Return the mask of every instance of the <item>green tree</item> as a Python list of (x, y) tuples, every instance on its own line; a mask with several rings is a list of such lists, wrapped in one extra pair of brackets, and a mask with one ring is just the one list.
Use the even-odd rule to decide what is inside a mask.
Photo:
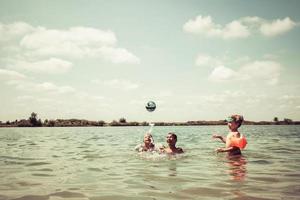
[(29, 116), (29, 120), (32, 126), (35, 126), (37, 123), (37, 114), (33, 112), (32, 111), (30, 118)]
[(115, 120), (113, 120), (110, 124), (110, 126), (119, 126), (121, 124), (119, 123)]
[(274, 117), (273, 121), (276, 122), (280, 121), (279, 120), (278, 117)]
[(30, 118), (29, 116), (29, 121), (32, 126), (41, 126), (42, 124), (41, 119), (37, 119), (37, 113), (33, 112), (32, 111)]
[(55, 121), (53, 120), (49, 120), (48, 125), (48, 126), (53, 127), (55, 126)]
[(119, 121), (119, 123), (126, 123), (126, 119), (124, 118), (120, 118)]
[(98, 126), (104, 126), (105, 125), (105, 121), (101, 120), (99, 121), (98, 122)]
[(149, 123), (145, 121), (141, 123), (141, 126), (148, 126), (149, 124)]
[(36, 126), (42, 126), (42, 120), (40, 119), (38, 119)]
[(291, 119), (285, 118), (284, 119), (285, 124), (292, 124), (293, 122)]

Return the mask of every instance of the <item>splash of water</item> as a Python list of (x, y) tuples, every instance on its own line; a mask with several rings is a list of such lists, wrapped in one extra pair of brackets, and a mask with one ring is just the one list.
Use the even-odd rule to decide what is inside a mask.
[(149, 123), (150, 128), (148, 132), (148, 133), (152, 134), (151, 133), (155, 124), (153, 123)]
[(175, 160), (182, 159), (186, 158), (186, 155), (182, 154), (172, 154), (160, 153), (157, 151), (154, 151), (150, 152), (140, 152), (137, 154), (137, 158), (138, 157), (145, 160), (152, 161), (162, 161)]

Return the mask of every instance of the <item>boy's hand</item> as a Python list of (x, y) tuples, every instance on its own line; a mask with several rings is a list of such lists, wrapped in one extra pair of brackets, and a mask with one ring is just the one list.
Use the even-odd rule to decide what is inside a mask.
[(213, 133), (212, 138), (220, 138), (220, 136), (216, 134), (214, 134)]
[(224, 148), (218, 148), (215, 150), (217, 153), (225, 151), (222, 149)]

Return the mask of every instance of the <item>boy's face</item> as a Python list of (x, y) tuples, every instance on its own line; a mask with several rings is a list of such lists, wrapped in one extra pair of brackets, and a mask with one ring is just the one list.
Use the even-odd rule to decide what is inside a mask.
[(170, 134), (168, 134), (166, 138), (166, 142), (169, 144), (176, 144), (177, 141), (176, 140), (174, 136)]
[(228, 126), (230, 130), (236, 130), (238, 128), (238, 124), (234, 121), (230, 122), (228, 122)]
[(152, 141), (152, 136), (148, 134), (147, 133), (144, 137), (144, 143), (151, 143)]

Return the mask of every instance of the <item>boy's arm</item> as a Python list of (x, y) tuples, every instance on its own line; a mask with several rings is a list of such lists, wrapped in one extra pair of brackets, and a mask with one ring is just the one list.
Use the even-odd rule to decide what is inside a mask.
[(226, 138), (220, 135), (213, 134), (215, 135), (211, 136), (214, 138), (218, 138), (219, 139), (224, 143), (226, 143)]
[(141, 143), (140, 145), (139, 143), (135, 148), (136, 151), (141, 151), (142, 147)]
[(228, 152), (233, 150), (235, 148), (233, 147), (230, 147), (226, 148), (219, 148), (215, 150), (218, 152)]

